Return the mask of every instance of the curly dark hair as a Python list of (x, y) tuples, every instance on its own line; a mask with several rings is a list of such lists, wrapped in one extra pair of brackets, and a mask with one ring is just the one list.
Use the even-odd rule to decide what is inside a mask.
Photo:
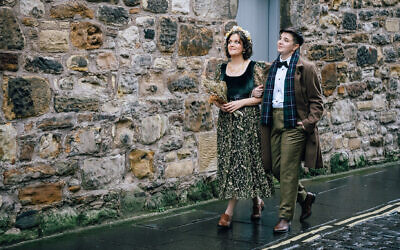
[(243, 44), (243, 56), (244, 60), (246, 60), (250, 58), (252, 54), (252, 43), (246, 38), (245, 34), (241, 31), (234, 31), (228, 35), (225, 41), (225, 53), (228, 58), (232, 57), (229, 55), (228, 48), (228, 42), (230, 38), (233, 34), (238, 34)]

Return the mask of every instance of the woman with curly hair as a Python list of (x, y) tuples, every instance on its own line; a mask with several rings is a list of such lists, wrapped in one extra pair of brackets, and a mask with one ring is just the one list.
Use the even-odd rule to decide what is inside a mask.
[(270, 197), (272, 190), (272, 177), (264, 171), (261, 155), (259, 119), (261, 119), (259, 105), (262, 99), (250, 96), (253, 88), (264, 83), (266, 74), (265, 69), (265, 64), (256, 62), (249, 59), (252, 54), (252, 41), (249, 32), (235, 25), (226, 35), (225, 44), (226, 56), (230, 59), (228, 63), (221, 64), (217, 67), (216, 80), (226, 82), (228, 103), (213, 102), (220, 108), (217, 126), (218, 165), (217, 176), (219, 187), (219, 199), (229, 199), (226, 210), (218, 222), (219, 227), (230, 227), (234, 210), (238, 200), (253, 198), (253, 210), (250, 219), (259, 219), (265, 203), (258, 197)]

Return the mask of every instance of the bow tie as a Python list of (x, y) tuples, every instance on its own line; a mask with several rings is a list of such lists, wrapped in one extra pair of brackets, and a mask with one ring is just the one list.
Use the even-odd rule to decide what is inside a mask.
[(278, 63), (277, 61), (277, 67), (280, 68), (283, 66), (285, 66), (287, 69), (288, 67), (287, 61), (282, 61), (284, 62), (279, 61)]

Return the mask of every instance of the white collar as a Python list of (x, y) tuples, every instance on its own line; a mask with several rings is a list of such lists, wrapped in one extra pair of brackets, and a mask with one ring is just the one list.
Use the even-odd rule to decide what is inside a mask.
[(282, 60), (282, 59), (281, 55), (279, 58), (281, 62), (287, 61), (289, 65), (290, 61), (290, 60), (292, 56), (293, 55), (289, 56), (286, 60)]

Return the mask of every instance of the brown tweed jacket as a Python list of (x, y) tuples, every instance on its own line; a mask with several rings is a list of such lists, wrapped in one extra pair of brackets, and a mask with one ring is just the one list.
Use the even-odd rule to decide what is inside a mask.
[[(298, 118), (302, 121), (306, 131), (306, 144), (303, 159), (305, 163), (305, 167), (312, 168), (322, 168), (323, 166), (322, 156), (320, 147), (318, 129), (316, 125), (323, 113), (323, 102), (321, 88), (314, 64), (304, 60), (300, 56), (300, 58), (296, 66), (295, 79), (295, 92), (296, 106)], [(270, 145), (270, 128), (265, 126), (261, 125), (261, 130), (263, 162), (264, 166), (267, 171), (271, 171), (272, 167)], [(268, 63), (266, 65), (265, 77), (267, 77), (269, 68), (272, 64)]]

